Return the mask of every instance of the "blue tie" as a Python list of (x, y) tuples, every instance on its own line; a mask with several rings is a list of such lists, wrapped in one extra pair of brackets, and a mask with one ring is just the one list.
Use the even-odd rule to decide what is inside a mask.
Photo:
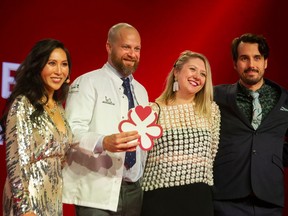
[(251, 93), (250, 91), (250, 94), (253, 98), (252, 104), (253, 106), (253, 110), (252, 119), (251, 123), (255, 130), (256, 129), (257, 129), (261, 122), (262, 118), (262, 110), (261, 105), (259, 101), (259, 93), (257, 92), (252, 91)]
[[(130, 82), (129, 78), (122, 78), (123, 82), (122, 86), (124, 87), (124, 93), (127, 97), (128, 98), (129, 106), (128, 108), (129, 110), (134, 107), (134, 102), (130, 86)], [(127, 169), (131, 168), (135, 163), (136, 161), (136, 151), (132, 151), (134, 152), (126, 152), (125, 156), (125, 160), (124, 164)]]

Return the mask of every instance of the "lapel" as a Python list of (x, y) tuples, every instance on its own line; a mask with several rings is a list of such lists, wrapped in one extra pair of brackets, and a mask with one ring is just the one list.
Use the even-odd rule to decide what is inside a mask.
[(253, 128), (249, 119), (248, 120), (244, 114), (243, 114), (242, 110), (239, 109), (237, 105), (236, 99), (237, 93), (237, 87), (238, 83), (234, 83), (236, 84), (231, 85), (227, 92), (227, 98), (228, 104), (230, 104), (232, 109), (234, 112), (236, 116), (238, 116), (239, 119), (249, 127)]
[(265, 79), (265, 83), (266, 83), (270, 85), (279, 90), (280, 94), (280, 95), (279, 99), (274, 108), (270, 111), (266, 117), (261, 123), (261, 125), (267, 123), (268, 120), (271, 119), (271, 116), (275, 116), (277, 112), (284, 112), (281, 110), (288, 110), (288, 107), (286, 103), (285, 102), (287, 99), (287, 95), (280, 86), (273, 82), (269, 80)]

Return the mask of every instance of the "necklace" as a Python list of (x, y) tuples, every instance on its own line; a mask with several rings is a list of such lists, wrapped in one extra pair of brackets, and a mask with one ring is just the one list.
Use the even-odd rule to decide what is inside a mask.
[(54, 116), (55, 112), (56, 112), (58, 107), (56, 102), (55, 100), (52, 107), (51, 107), (47, 104), (49, 103), (45, 104), (46, 109), (48, 112), (49, 113), (53, 116)]

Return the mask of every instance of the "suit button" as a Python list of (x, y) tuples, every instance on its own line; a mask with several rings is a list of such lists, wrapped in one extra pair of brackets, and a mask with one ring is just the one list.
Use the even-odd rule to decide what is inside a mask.
[(253, 150), (252, 151), (253, 156), (254, 155), (258, 154), (257, 153), (255, 149)]

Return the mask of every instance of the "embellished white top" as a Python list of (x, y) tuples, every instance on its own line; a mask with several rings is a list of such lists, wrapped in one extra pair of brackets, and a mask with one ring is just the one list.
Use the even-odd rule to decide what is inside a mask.
[(212, 114), (211, 118), (202, 117), (198, 115), (195, 115), (194, 107), (192, 104), (188, 104), (165, 106), (161, 106), (160, 113), (157, 104), (152, 105), (153, 110), (157, 111), (159, 115), (158, 123), (163, 127), (163, 136), (156, 140), (153, 148), (149, 151), (143, 178), (143, 191), (153, 190), (159, 188), (164, 188), (203, 182), (211, 187), (213, 184), (213, 163), (218, 149), (220, 126), (220, 113), (218, 105), (214, 102), (212, 104)]

